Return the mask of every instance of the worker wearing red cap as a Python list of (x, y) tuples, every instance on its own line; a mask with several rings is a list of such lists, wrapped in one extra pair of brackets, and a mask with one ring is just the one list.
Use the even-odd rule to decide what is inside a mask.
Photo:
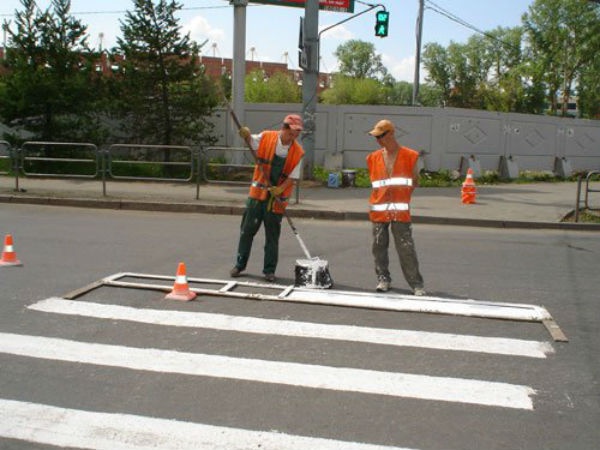
[(303, 122), (300, 116), (293, 114), (285, 116), (280, 130), (266, 130), (254, 136), (247, 127), (240, 127), (239, 134), (255, 151), (257, 158), (245, 210), (242, 219), (236, 262), (229, 274), (233, 277), (239, 277), (246, 268), (250, 254), (254, 237), (263, 222), (265, 230), (265, 239), (263, 273), (266, 280), (270, 282), (275, 281), (275, 275), (278, 259), (278, 249), (282, 217), (293, 189), (294, 180), (299, 180), (301, 173), (301, 162), (304, 152), (297, 140), (303, 128)]
[(369, 133), (381, 147), (367, 156), (367, 164), (372, 186), (369, 216), (372, 223), (372, 233), (373, 237), (372, 252), (375, 263), (375, 271), (378, 278), (377, 291), (384, 292), (389, 291), (391, 284), (388, 251), (390, 230), (393, 237), (404, 277), (413, 291), (414, 295), (425, 295), (424, 284), (420, 271), (412, 234), (410, 210), (411, 195), (418, 182), (418, 152), (407, 147), (402, 146), (396, 141), (394, 124), (388, 120), (380, 120)]

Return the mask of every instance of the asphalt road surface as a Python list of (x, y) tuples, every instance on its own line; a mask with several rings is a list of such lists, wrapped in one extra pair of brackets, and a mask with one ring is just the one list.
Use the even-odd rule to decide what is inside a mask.
[[(489, 302), (490, 312), (500, 303), (538, 305), (549, 312), (570, 342), (555, 342), (540, 321), (521, 321), (274, 301), (261, 301), (202, 294), (192, 302), (165, 301), (165, 291), (102, 286), (70, 301), (67, 294), (111, 275), (123, 272), (173, 277), (179, 262), (186, 262), (188, 277), (228, 280), (238, 239), (239, 217), (119, 211), (5, 204), (0, 209), (0, 235), (12, 234), (21, 267), (0, 267), (0, 449), (92, 448), (105, 449), (369, 449), (402, 448), (425, 450), (514, 449), (597, 449), (600, 423), (600, 308), (597, 273), (600, 242), (595, 232), (483, 229), (460, 227), (415, 225), (414, 234), (428, 293), (451, 303), (472, 299)], [(376, 283), (370, 252), (369, 223), (295, 220), (298, 230), (312, 253), (327, 260), (337, 290), (372, 293)], [(283, 225), (277, 283), (293, 285), (295, 261), (304, 255), (287, 224)], [(260, 282), (263, 236), (257, 235), (247, 276), (236, 280)], [(392, 248), (393, 296), (410, 293)]]

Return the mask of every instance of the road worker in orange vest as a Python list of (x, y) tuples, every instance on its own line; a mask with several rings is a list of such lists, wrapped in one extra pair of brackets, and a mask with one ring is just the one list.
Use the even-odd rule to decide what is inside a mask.
[(247, 127), (240, 127), (239, 134), (255, 151), (256, 158), (254, 172), (244, 213), (242, 219), (236, 262), (229, 274), (233, 277), (239, 277), (246, 268), (250, 254), (254, 237), (264, 222), (265, 240), (263, 270), (264, 278), (270, 282), (274, 282), (278, 258), (278, 250), (282, 218), (290, 196), (292, 194), (294, 181), (299, 179), (301, 174), (301, 162), (304, 152), (297, 140), (303, 129), (303, 121), (299, 115), (292, 114), (285, 117), (280, 130), (266, 130), (254, 136)]
[(419, 155), (417, 151), (401, 145), (396, 141), (394, 124), (388, 120), (380, 120), (369, 133), (381, 148), (369, 154), (366, 159), (372, 186), (369, 216), (372, 223), (372, 250), (378, 282), (376, 290), (383, 293), (390, 289), (392, 280), (389, 270), (389, 258), (388, 254), (390, 229), (400, 261), (402, 272), (414, 295), (422, 296), (426, 295), (423, 278), (419, 270), (419, 266), (413, 238), (410, 211), (411, 194), (417, 185), (419, 176), (417, 162)]

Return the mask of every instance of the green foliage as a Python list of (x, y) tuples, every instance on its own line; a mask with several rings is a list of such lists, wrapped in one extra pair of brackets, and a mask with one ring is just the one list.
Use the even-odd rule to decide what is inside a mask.
[(386, 102), (387, 104), (400, 105), (408, 105), (412, 104), (413, 84), (405, 81), (399, 81), (401, 82), (394, 83), (390, 86), (385, 88)]
[(386, 104), (386, 92), (382, 84), (372, 79), (358, 79), (340, 75), (334, 75), (332, 83), (332, 87), (322, 93), (321, 98), (322, 102), (326, 104)]
[[(509, 183), (520, 184), (542, 182), (562, 182), (566, 180), (558, 177), (551, 172), (545, 171), (521, 171), (517, 179), (507, 180), (502, 180), (497, 171), (485, 170), (481, 174), (475, 181), (479, 185), (511, 184)], [(464, 179), (457, 170), (452, 170), (442, 169), (438, 171), (430, 171), (422, 170), (419, 176), (419, 187), (460, 187), (464, 181)], [(356, 187), (370, 187), (371, 185), (368, 170), (364, 168), (355, 168), (356, 175), (355, 180)], [(313, 176), (314, 180), (327, 184), (330, 171), (321, 166), (315, 166), (313, 170)], [(574, 174), (568, 181), (576, 181), (578, 175)]]
[(24, 9), (15, 13), (14, 23), (4, 22), (4, 28), (9, 38), (5, 65), (6, 69), (0, 89), (0, 115), (3, 120), (33, 134), (34, 139), (47, 140), (80, 139), (85, 140), (102, 137), (97, 119), (91, 112), (96, 104), (96, 94), (92, 80), (94, 76), (86, 40), (86, 27), (70, 14), (71, 0), (53, 0), (52, 7), (43, 11), (37, 7), (34, 0), (21, 0)]
[(482, 36), (474, 35), (464, 44), (452, 42), (446, 48), (433, 42), (424, 46), (423, 63), (428, 73), (428, 80), (440, 90), (444, 104), (448, 106), (483, 109), (503, 112), (543, 113), (548, 104), (551, 115), (559, 112), (559, 104), (566, 105), (568, 99), (577, 94), (583, 115), (590, 118), (600, 114), (600, 102), (598, 54), (600, 50), (600, 6), (585, 0), (535, 0), (523, 18), (523, 27), (499, 28), (486, 32)]
[(254, 103), (266, 102), (273, 103), (292, 103), (301, 102), (302, 98), (302, 94), (300, 88), (289, 74), (281, 72), (276, 72), (271, 77), (267, 78), (263, 70), (257, 69), (245, 76), (245, 98), (247, 102)]
[(159, 0), (155, 5), (152, 0), (134, 0), (134, 11), (127, 11), (125, 21), (121, 23), (122, 38), (118, 38), (117, 52), (126, 56), (119, 75), (112, 83), (111, 89), (114, 100), (112, 112), (123, 121), (125, 134), (129, 136), (131, 141), (139, 143), (159, 143), (167, 145), (184, 145), (214, 142), (210, 136), (211, 126), (206, 119), (218, 102), (216, 85), (205, 75), (197, 61), (198, 45), (189, 39), (189, 34), (182, 36), (180, 22), (175, 16), (182, 6), (175, 1)]
[(326, 168), (322, 166), (314, 165), (313, 167), (313, 171), (312, 175), (314, 180), (317, 181), (324, 182), (322, 183), (327, 183), (329, 174), (331, 171), (327, 170)]
[[(529, 8), (529, 12), (522, 17), (531, 47), (530, 51), (532, 59), (536, 61), (535, 68), (539, 79), (545, 86), (551, 115), (559, 112), (559, 103), (565, 107), (559, 113), (566, 115), (566, 105), (573, 94), (574, 83), (580, 79), (590, 65), (597, 65), (598, 53), (600, 49), (600, 6), (592, 2), (581, 0), (564, 1), (560, 0), (536, 0)], [(589, 93), (584, 86), (580, 93), (585, 95)]]
[(583, 209), (585, 210), (580, 211), (579, 218), (579, 222), (588, 223), (595, 223), (600, 224), (600, 211), (596, 210), (588, 209)]
[(366, 79), (385, 81), (388, 76), (388, 72), (381, 60), (381, 55), (376, 55), (374, 44), (358, 40), (349, 40), (337, 48), (334, 54), (339, 59), (340, 69), (340, 74), (351, 78)]

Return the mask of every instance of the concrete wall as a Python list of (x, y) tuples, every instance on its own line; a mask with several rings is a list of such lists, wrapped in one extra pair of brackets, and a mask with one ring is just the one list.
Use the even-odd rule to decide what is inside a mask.
[[(600, 170), (600, 121), (509, 113), (501, 113), (451, 108), (442, 108), (345, 105), (318, 105), (316, 114), (315, 165), (324, 165), (326, 155), (342, 155), (343, 168), (364, 168), (367, 153), (377, 148), (376, 141), (367, 133), (378, 120), (386, 118), (396, 123), (398, 140), (402, 144), (422, 152), (424, 165), (428, 170), (459, 169), (461, 158), (475, 155), (482, 170), (498, 170), (501, 156), (507, 157), (511, 156), (520, 170), (554, 170), (556, 158), (566, 158), (572, 170)], [(298, 104), (246, 104), (243, 122), (255, 132), (265, 129), (277, 129), (287, 113), (301, 113), (302, 106)], [(218, 110), (214, 118), (220, 145), (235, 145), (235, 131), (226, 110)]]

